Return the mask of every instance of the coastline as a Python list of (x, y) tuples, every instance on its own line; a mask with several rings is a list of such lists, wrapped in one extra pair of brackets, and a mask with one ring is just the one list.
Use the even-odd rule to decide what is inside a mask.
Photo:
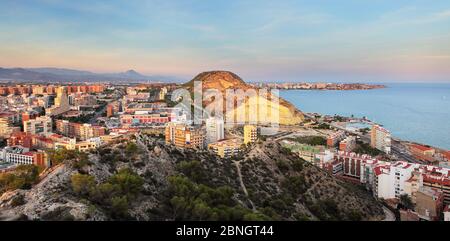
[(374, 89), (374, 91), (350, 91), (346, 92), (336, 91), (330, 91), (284, 90), (280, 91), (280, 96), (293, 104), (303, 112), (318, 113), (331, 116), (336, 115), (342, 116), (366, 118), (371, 120), (384, 126), (391, 131), (394, 136), (406, 141), (413, 143), (421, 143), (441, 149), (450, 149), (450, 140), (449, 136), (444, 134), (450, 132), (450, 126), (446, 124), (450, 116), (449, 106), (448, 91), (450, 88), (450, 84), (401, 84), (393, 83), (388, 85), (386, 89)]
[(340, 91), (355, 90), (365, 90), (380, 89), (387, 88), (387, 86), (383, 84), (373, 84), (351, 83), (291, 83), (288, 82), (284, 83), (257, 83), (259, 84), (254, 83), (250, 84), (254, 87), (261, 88), (275, 89), (284, 90), (336, 90)]

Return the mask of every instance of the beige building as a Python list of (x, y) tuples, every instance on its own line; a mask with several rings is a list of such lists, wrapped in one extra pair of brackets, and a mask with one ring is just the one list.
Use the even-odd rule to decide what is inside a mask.
[(235, 139), (231, 139), (227, 140), (222, 140), (214, 143), (208, 144), (208, 149), (210, 150), (222, 158), (229, 158), (238, 155), (240, 151), (241, 145), (243, 144), (241, 140)]
[(69, 100), (67, 92), (67, 87), (60, 86), (62, 87), (58, 87), (56, 91), (57, 95), (55, 99), (55, 104), (53, 107), (46, 109), (46, 115), (51, 116), (59, 115), (69, 111), (70, 107)]
[(204, 148), (205, 134), (203, 130), (199, 128), (194, 127), (183, 124), (169, 123), (165, 130), (165, 136), (166, 144), (173, 144), (178, 147), (183, 148), (191, 148), (202, 149)]
[(244, 128), (244, 144), (246, 144), (256, 142), (258, 135), (258, 131), (257, 126), (253, 125), (245, 125)]
[(57, 142), (55, 144), (55, 149), (59, 149), (63, 148), (69, 150), (75, 150), (82, 151), (82, 152), (97, 148), (99, 145), (99, 143), (94, 141), (89, 141), (91, 140), (78, 142), (74, 138), (72, 139), (67, 140), (69, 141)]
[(416, 203), (416, 194), (419, 190), (420, 187), (423, 187), (423, 177), (421, 173), (417, 171), (413, 171), (412, 174), (412, 176), (405, 182), (404, 187), (404, 192), (410, 196), (412, 200), (413, 203)]
[(415, 206), (416, 211), (419, 215), (420, 218), (426, 220), (431, 221), (435, 221), (439, 220), (441, 213), (443, 209), (443, 195), (442, 191), (433, 188), (425, 187), (421, 187), (416, 194), (416, 208)]
[(46, 116), (40, 116), (42, 117), (38, 117), (35, 119), (28, 120), (23, 122), (24, 128), (24, 132), (31, 134), (44, 134), (44, 135), (48, 134), (52, 132), (52, 120), (50, 117)]
[(375, 148), (388, 154), (391, 152), (391, 135), (389, 131), (382, 127), (378, 125), (373, 125), (371, 131), (371, 147)]
[(9, 138), (12, 133), (15, 132), (20, 132), (20, 127), (16, 127), (12, 125), (11, 121), (6, 117), (0, 117), (0, 137), (3, 138)]

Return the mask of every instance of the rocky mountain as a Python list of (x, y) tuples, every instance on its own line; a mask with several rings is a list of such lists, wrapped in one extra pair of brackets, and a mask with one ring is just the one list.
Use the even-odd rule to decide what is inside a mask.
[(129, 70), (121, 73), (93, 73), (95, 72), (77, 70), (60, 68), (0, 68), (0, 80), (7, 81), (47, 81), (52, 82), (75, 81), (86, 82), (103, 81), (126, 82), (132, 81), (141, 82), (145, 81), (168, 82), (178, 81), (176, 77), (156, 75), (151, 76), (143, 75), (133, 70)]
[[(232, 160), (221, 159), (205, 151), (181, 150), (164, 144), (164, 140), (154, 137), (147, 137), (135, 143), (130, 140), (103, 148), (89, 154), (89, 161), (82, 162), (68, 159), (58, 168), (31, 189), (10, 191), (0, 196), (0, 220), (243, 220), (382, 220), (384, 215), (380, 204), (367, 192), (362, 188), (345, 183), (283, 149), (278, 142), (270, 140), (255, 144), (241, 155)], [(126, 176), (121, 170), (129, 170), (136, 174)]]
[[(193, 92), (194, 82), (202, 82), (202, 90), (213, 89), (220, 91), (224, 99), (223, 105), (225, 114), (233, 116), (235, 118), (240, 114), (238, 112), (245, 113), (245, 122), (254, 121), (261, 123), (269, 123), (278, 122), (285, 125), (294, 125), (302, 122), (304, 118), (303, 114), (290, 103), (279, 97), (277, 102), (269, 92), (267, 97), (261, 97), (257, 91), (255, 95), (245, 98), (242, 104), (235, 103), (235, 107), (231, 110), (226, 110), (226, 90), (243, 90), (244, 92), (250, 90), (255, 90), (252, 86), (246, 83), (237, 75), (228, 71), (208, 71), (199, 74), (183, 86)], [(253, 106), (257, 106), (255, 110), (259, 114), (251, 115), (248, 114)], [(212, 103), (214, 100), (203, 100), (203, 105), (206, 106)], [(264, 113), (260, 110), (259, 106), (266, 106), (267, 108)]]

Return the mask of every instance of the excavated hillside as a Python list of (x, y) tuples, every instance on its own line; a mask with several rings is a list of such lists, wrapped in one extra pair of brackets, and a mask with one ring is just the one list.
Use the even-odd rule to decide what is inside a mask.
[[(283, 125), (294, 125), (300, 123), (304, 120), (303, 114), (289, 102), (281, 98), (276, 101), (269, 92), (266, 99), (258, 95), (247, 98), (241, 105), (237, 106), (231, 110), (226, 110), (225, 103), (223, 104), (224, 110), (224, 114), (226, 113), (236, 118), (239, 112), (245, 113), (245, 121), (255, 121), (260, 123), (277, 121)], [(226, 90), (241, 90), (246, 91), (254, 88), (247, 84), (237, 75), (228, 71), (210, 71), (198, 74), (197, 76), (183, 86), (192, 92), (194, 84), (197, 81), (202, 83), (202, 91), (209, 89), (214, 89), (221, 92), (225, 101), (226, 96)], [(264, 113), (268, 113), (265, 119), (257, 116), (253, 118), (248, 116), (251, 111), (250, 105), (256, 103), (260, 106), (266, 106), (268, 110)], [(203, 100), (203, 106), (206, 106), (212, 102), (211, 100)], [(274, 114), (272, 115), (269, 113), (275, 113), (278, 112), (278, 115)], [(259, 106), (257, 110), (259, 112)]]
[[(126, 152), (135, 141), (131, 140), (108, 147), (100, 148), (97, 152), (89, 154), (89, 161), (82, 165), (72, 160), (66, 160), (64, 164), (31, 189), (10, 191), (0, 196), (0, 220), (381, 220), (384, 216), (381, 205), (363, 188), (342, 182), (325, 172), (300, 159), (283, 148), (276, 142), (270, 140), (256, 144), (244, 151), (242, 155), (232, 160), (221, 159), (206, 151), (182, 150), (164, 144), (164, 140), (153, 137), (144, 137), (136, 141), (138, 149)], [(73, 177), (81, 174), (91, 178), (99, 187), (96, 193), (89, 190), (88, 194), (80, 194), (75, 191), (73, 184)], [(135, 187), (133, 195), (122, 192), (137, 178), (130, 176), (110, 179), (125, 169), (129, 169), (143, 181), (134, 181), (140, 188)], [(123, 199), (110, 197), (121, 191), (128, 202)], [(103, 192), (111, 195), (98, 195)]]

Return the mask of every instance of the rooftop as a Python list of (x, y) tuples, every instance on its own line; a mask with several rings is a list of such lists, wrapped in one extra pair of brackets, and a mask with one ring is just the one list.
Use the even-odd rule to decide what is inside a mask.
[(415, 144), (411, 144), (411, 147), (418, 149), (422, 151), (430, 151), (434, 149), (426, 146)]

